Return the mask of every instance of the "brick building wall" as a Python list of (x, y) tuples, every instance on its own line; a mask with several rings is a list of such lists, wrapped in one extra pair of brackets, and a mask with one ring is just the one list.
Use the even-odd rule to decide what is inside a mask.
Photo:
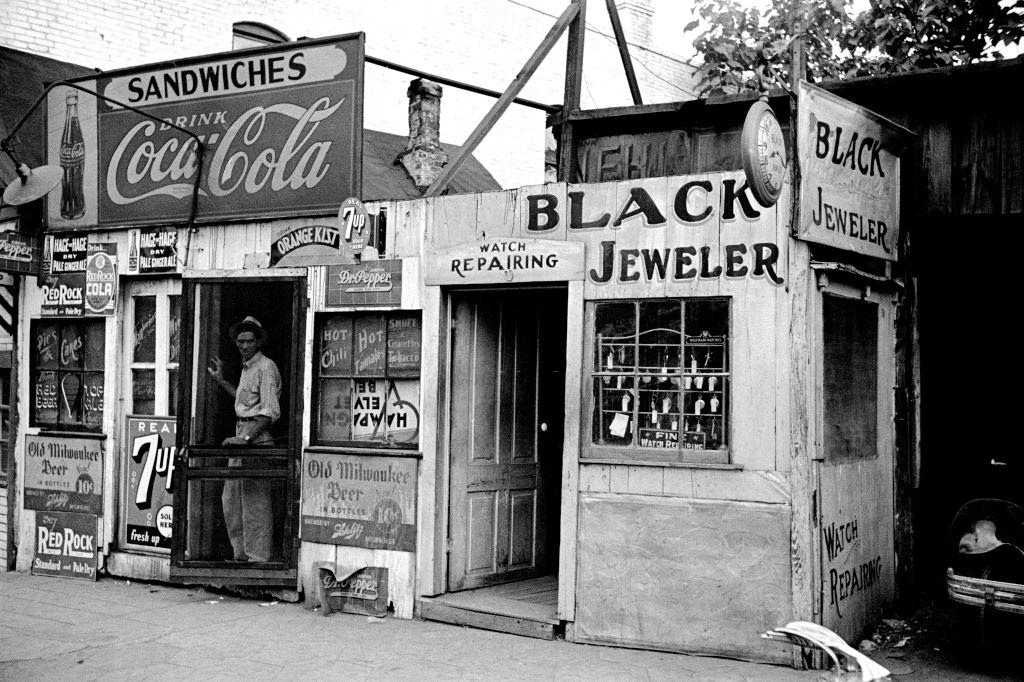
[[(507, 87), (566, 6), (569, 0), (384, 0), (358, 3), (338, 3), (333, 0), (228, 0), (155, 3), (144, 0), (83, 0), (71, 4), (57, 0), (5, 0), (5, 19), (0, 24), (0, 45), (104, 70), (231, 50), (233, 23), (243, 21), (266, 23), (294, 38), (365, 31), (367, 55), (500, 91)], [(622, 22), (630, 40), (651, 43), (631, 48), (645, 104), (694, 98), (692, 70), (675, 47), (687, 17), (680, 14), (677, 0), (620, 0)], [(544, 112), (513, 105), (477, 150), (477, 156), (505, 188), (544, 181)], [(582, 108), (628, 105), (632, 104), (603, 1), (589, 0)], [(408, 133), (406, 90), (411, 76), (367, 64), (364, 120), (367, 128), (399, 134)], [(494, 103), (494, 99), (445, 87), (442, 103), (441, 137), (444, 142), (462, 143)], [(566, 44), (563, 36), (520, 96), (551, 104), (561, 103)]]

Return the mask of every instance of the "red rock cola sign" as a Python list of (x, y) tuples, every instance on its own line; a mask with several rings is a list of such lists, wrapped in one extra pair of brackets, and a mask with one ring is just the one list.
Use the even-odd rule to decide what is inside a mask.
[(195, 179), (195, 140), (167, 123), (193, 132), (205, 145), (197, 218), (200, 222), (336, 213), (344, 197), (360, 195), (364, 37), (362, 33), (153, 65), (111, 73), (75, 83), (158, 117), (162, 124), (73, 88), (58, 86), (48, 94), (49, 137), (47, 144), (49, 162), (65, 166), (64, 185), (48, 197), (49, 226), (64, 229), (95, 226), (183, 222), (189, 216)]

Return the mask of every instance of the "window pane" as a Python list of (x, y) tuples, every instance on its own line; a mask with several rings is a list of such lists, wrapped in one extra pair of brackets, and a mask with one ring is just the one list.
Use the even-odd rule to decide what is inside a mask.
[(76, 372), (59, 373), (58, 395), (59, 399), (59, 413), (58, 422), (63, 423), (81, 423), (83, 386), (80, 373)]
[(287, 552), (285, 543), (292, 543), (292, 538), (285, 535), (286, 514), (276, 512), (285, 508), (287, 499), (284, 479), (275, 477), (216, 479), (203, 477), (190, 479), (188, 483), (186, 512), (188, 516), (185, 556), (187, 560), (215, 561), (236, 560), (259, 562), (282, 561)]
[(387, 331), (387, 366), (389, 375), (413, 374), (418, 375), (420, 370), (421, 358), (421, 330), (420, 319), (418, 315), (401, 315), (388, 318)]
[(594, 442), (599, 444), (616, 445), (629, 445), (632, 439), (635, 409), (635, 386), (633, 377), (615, 376), (596, 377), (594, 383)]
[(84, 365), (86, 369), (95, 370), (103, 370), (105, 366), (105, 359), (104, 355), (105, 347), (105, 324), (102, 322), (92, 322), (84, 325), (86, 344), (84, 352)]
[(65, 323), (61, 328), (60, 369), (81, 369), (83, 365), (84, 347), (85, 343), (84, 334), (84, 325), (73, 323)]
[(418, 442), (419, 422), (419, 414), (418, 410), (419, 402), (420, 380), (391, 380), (389, 385), (390, 389), (386, 397), (386, 413), (385, 438), (390, 443), (411, 446), (416, 446)]
[(636, 303), (599, 303), (596, 308), (596, 365), (599, 370), (610, 371), (633, 371), (635, 365)]
[(352, 319), (347, 316), (336, 316), (325, 319), (320, 332), (319, 355), (320, 359), (319, 370), (321, 376), (327, 376), (350, 375), (352, 363)]
[(134, 369), (132, 373), (132, 406), (131, 410), (132, 414), (153, 415), (155, 407), (155, 371), (150, 369)]
[(134, 307), (134, 338), (133, 361), (150, 363), (155, 361), (156, 302), (155, 296), (137, 296), (132, 299)]
[(34, 392), (34, 405), (35, 411), (33, 417), (34, 422), (50, 424), (58, 422), (58, 406), (59, 402), (57, 373), (53, 371), (43, 371), (35, 373)]
[(385, 414), (385, 401), (386, 381), (377, 379), (358, 379), (353, 381), (352, 404), (352, 419), (351, 436), (352, 440), (377, 441), (384, 441), (383, 419)]
[(179, 363), (180, 327), (180, 295), (170, 295), (168, 298), (169, 307), (168, 332), (168, 363)]
[(83, 378), (82, 399), (84, 422), (90, 425), (102, 425), (104, 402), (104, 376), (103, 371), (98, 372), (86, 372)]
[(166, 414), (172, 416), (177, 416), (178, 392), (178, 373), (177, 369), (172, 369), (168, 371), (168, 397)]
[[(681, 334), (681, 303), (676, 301), (641, 302), (639, 312), (640, 319), (639, 348), (640, 357), (639, 372), (665, 377), (670, 373), (675, 373), (679, 365), (679, 349)], [(640, 381), (644, 384), (656, 381), (658, 377), (642, 376)]]
[(375, 315), (356, 318), (354, 328), (354, 351), (353, 356), (354, 374), (358, 376), (384, 375), (386, 354), (384, 317)]
[(824, 295), (823, 307), (824, 439), (825, 460), (829, 462), (876, 457), (877, 453), (877, 412), (878, 396), (877, 375), (878, 313), (876, 304)]
[(320, 381), (320, 391), (318, 399), (317, 438), (321, 441), (346, 441), (351, 439), (350, 425), (351, 419), (351, 379), (325, 379)]
[(37, 369), (58, 369), (59, 345), (58, 327), (56, 323), (38, 323), (35, 327), (34, 349)]

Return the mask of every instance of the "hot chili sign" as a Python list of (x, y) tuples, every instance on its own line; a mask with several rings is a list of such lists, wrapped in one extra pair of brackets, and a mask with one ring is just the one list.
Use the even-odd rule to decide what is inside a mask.
[(51, 133), (47, 145), (49, 163), (59, 164), (68, 141), (56, 132), (77, 127), (75, 164), (82, 164), (84, 202), (68, 202), (56, 191), (47, 201), (50, 226), (67, 229), (96, 225), (150, 224), (184, 221), (190, 213), (196, 173), (196, 140), (172, 125), (195, 134), (205, 147), (197, 216), (200, 221), (298, 215), (328, 215), (336, 213), (344, 197), (360, 194), (364, 34), (350, 35), (146, 66), (76, 83), (157, 117), (164, 124), (70, 87), (60, 85), (49, 92), (47, 108)]

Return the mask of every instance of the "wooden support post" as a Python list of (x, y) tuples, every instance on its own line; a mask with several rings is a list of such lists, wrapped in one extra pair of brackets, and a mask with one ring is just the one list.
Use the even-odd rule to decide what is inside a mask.
[(605, 0), (619, 52), (634, 105), (643, 105), (642, 99), (638, 84), (631, 60), (628, 45), (625, 38), (617, 8), (614, 0)]
[(578, 10), (569, 29), (568, 38), (563, 114), (558, 149), (558, 169), (557, 180), (573, 182), (577, 179), (576, 158), (572, 114), (579, 110), (582, 81), (583, 58), (584, 52), (586, 0), (572, 0), (572, 6)]
[(566, 29), (576, 18), (580, 10), (579, 0), (574, 0), (556, 21), (544, 39), (487, 114), (466, 140), (455, 159), (451, 161), (425, 193), (426, 197), (436, 196), (447, 186), (463, 164), (509, 106), (531, 77)]

